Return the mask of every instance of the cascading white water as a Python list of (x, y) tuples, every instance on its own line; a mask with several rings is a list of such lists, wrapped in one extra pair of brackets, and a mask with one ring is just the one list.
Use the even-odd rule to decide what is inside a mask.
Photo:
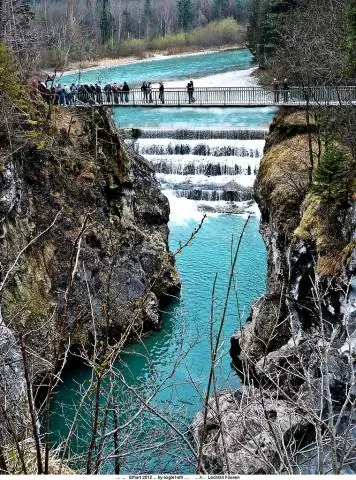
[(131, 134), (141, 138), (150, 138), (154, 139), (163, 138), (187, 140), (188, 139), (233, 139), (256, 140), (265, 139), (268, 133), (268, 129), (193, 129), (154, 129), (145, 128), (143, 129), (122, 129), (127, 135)]
[[(205, 208), (214, 209), (214, 205), (238, 203), (239, 207), (250, 207), (252, 199), (252, 187), (257, 173), (265, 142), (264, 138), (265, 130), (202, 130), (162, 130), (160, 135), (158, 130), (151, 130), (136, 131), (136, 139), (126, 141), (138, 153), (142, 155), (150, 162), (163, 189), (170, 192), (170, 198), (190, 200), (190, 208), (202, 208), (202, 201)], [(241, 205), (241, 201), (249, 204)]]
[(149, 160), (154, 169), (157, 174), (188, 175), (200, 175), (211, 176), (226, 175), (230, 176), (239, 175), (249, 175), (257, 173), (259, 162), (259, 157), (237, 157), (233, 156), (227, 157), (216, 157), (210, 156), (207, 158), (204, 156), (192, 155), (176, 155), (172, 156), (162, 155), (145, 155), (145, 159)]
[(260, 157), (264, 144), (264, 140), (245, 140), (239, 139), (235, 140), (227, 139), (210, 139), (206, 140), (188, 139), (183, 140), (169, 139), (142, 139), (140, 138), (132, 143), (134, 150), (142, 155), (188, 155), (211, 156), (215, 157), (224, 156), (251, 157)]

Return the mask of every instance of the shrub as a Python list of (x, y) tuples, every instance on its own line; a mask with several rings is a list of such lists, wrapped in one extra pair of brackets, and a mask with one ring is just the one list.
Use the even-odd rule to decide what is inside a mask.
[(332, 204), (342, 207), (347, 206), (354, 182), (353, 165), (351, 156), (344, 150), (339, 147), (332, 146), (322, 156), (318, 165), (314, 173), (313, 182), (311, 187), (313, 192), (320, 198), (323, 203)]
[(119, 51), (120, 55), (126, 55), (128, 56), (133, 55), (140, 54), (146, 50), (146, 43), (143, 39), (131, 38), (133, 39), (128, 39), (122, 42), (119, 47)]
[[(147, 42), (143, 39), (133, 38), (122, 41), (119, 45), (113, 44), (109, 41), (104, 47), (102, 53), (112, 56), (118, 55), (127, 56), (135, 55), (140, 56), (149, 51), (168, 51), (171, 53), (179, 53), (184, 51), (188, 48), (210, 47), (230, 44), (242, 44), (244, 35), (244, 31), (240, 25), (232, 18), (226, 18), (226, 19), (214, 21), (204, 26), (191, 31), (174, 33), (159, 37), (154, 38)], [(56, 52), (48, 52), (53, 56)], [(49, 61), (53, 62), (50, 56)]]
[(15, 101), (20, 99), (22, 85), (20, 84), (16, 69), (15, 64), (7, 48), (4, 44), (0, 43), (0, 90), (1, 94), (9, 98), (9, 100)]

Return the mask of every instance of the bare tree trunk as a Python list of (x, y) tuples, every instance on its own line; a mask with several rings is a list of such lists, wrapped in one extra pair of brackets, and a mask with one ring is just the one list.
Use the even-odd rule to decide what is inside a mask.
[(32, 384), (29, 373), (29, 368), (26, 348), (22, 331), (19, 336), (20, 342), (20, 347), (24, 368), (24, 372), (27, 391), (27, 398), (31, 420), (32, 427), (32, 431), (34, 438), (36, 452), (37, 468), (37, 473), (42, 474), (44, 473), (43, 469), (40, 439), (37, 421), (37, 416), (33, 398), (32, 388)]
[(120, 462), (118, 452), (119, 454), (119, 446), (118, 429), (119, 423), (118, 421), (117, 406), (118, 405), (114, 404), (113, 414), (114, 430), (113, 434), (114, 448), (114, 456), (115, 454), (114, 463), (114, 473), (117, 475), (121, 474), (120, 473)]

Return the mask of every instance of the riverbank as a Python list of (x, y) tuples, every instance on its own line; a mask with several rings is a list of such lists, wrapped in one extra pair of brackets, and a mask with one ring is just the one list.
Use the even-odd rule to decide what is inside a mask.
[[(92, 70), (110, 68), (137, 63), (158, 60), (168, 57), (172, 58), (176, 57), (197, 55), (207, 53), (205, 54), (234, 50), (242, 50), (245, 48), (240, 44), (236, 45), (226, 45), (219, 47), (208, 48), (210, 49), (189, 46), (187, 49), (181, 48), (179, 52), (171, 49), (167, 50), (153, 52), (149, 51), (142, 55), (112, 58), (106, 57), (99, 59), (74, 62), (69, 63), (67, 67), (65, 67), (61, 73), (68, 75), (75, 74), (79, 71), (83, 72), (87, 72)], [(55, 73), (52, 67), (48, 69), (44, 68), (43, 71), (52, 75)]]

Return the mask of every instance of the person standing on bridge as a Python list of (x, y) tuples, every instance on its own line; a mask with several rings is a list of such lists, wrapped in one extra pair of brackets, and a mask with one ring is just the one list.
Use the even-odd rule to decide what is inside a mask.
[(102, 104), (102, 88), (100, 82), (96, 82), (98, 83), (95, 83), (95, 91), (96, 101), (98, 104)]
[(280, 90), (280, 86), (278, 81), (275, 77), (274, 79), (271, 85), (272, 85), (273, 90), (274, 94), (274, 102), (277, 103), (279, 102)]
[(126, 81), (123, 84), (122, 90), (124, 97), (125, 102), (128, 103), (129, 101), (129, 95), (130, 89)]
[(283, 93), (283, 102), (286, 103), (288, 102), (289, 98), (289, 87), (287, 78), (284, 78), (282, 85)]
[(187, 85), (188, 100), (189, 104), (194, 103), (195, 101), (194, 96), (193, 98), (194, 88), (193, 81), (191, 80)]
[(59, 83), (56, 89), (56, 92), (58, 96), (60, 106), (67, 106), (66, 97), (66, 93), (64, 87), (60, 84)]
[(105, 95), (106, 103), (112, 103), (111, 97), (112, 87), (110, 83), (109, 83), (105, 85), (103, 89), (105, 93)]
[(143, 92), (143, 102), (146, 103), (148, 102), (148, 96), (147, 87), (147, 83), (145, 80), (142, 84), (141, 89), (142, 94)]
[(160, 82), (159, 87), (159, 99), (163, 105), (165, 103), (164, 100), (164, 86), (162, 82)]
[(152, 87), (151, 82), (147, 82), (147, 91), (148, 101), (149, 103), (153, 103), (152, 91)]
[(78, 92), (78, 87), (74, 84), (76, 83), (72, 83), (70, 87), (70, 90), (72, 98), (72, 103), (74, 103), (75, 105), (76, 101)]

